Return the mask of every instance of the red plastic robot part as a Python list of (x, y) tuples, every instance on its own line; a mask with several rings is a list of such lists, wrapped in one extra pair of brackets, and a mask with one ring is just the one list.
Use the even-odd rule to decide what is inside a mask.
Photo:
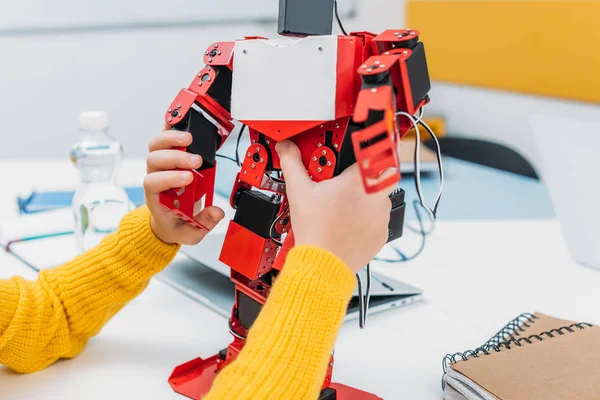
[[(429, 80), (423, 45), (419, 42), (417, 30), (385, 31), (378, 36), (365, 31), (337, 38), (336, 81), (331, 120), (271, 120), (252, 117), (250, 112), (241, 122), (249, 127), (251, 144), (241, 158), (242, 164), (233, 186), (230, 202), (237, 215), (230, 224), (219, 259), (232, 268), (231, 276), (236, 285), (236, 302), (230, 320), (230, 329), (234, 339), (224, 353), (206, 360), (196, 359), (175, 369), (170, 381), (176, 391), (192, 398), (198, 398), (209, 390), (216, 373), (231, 362), (243, 347), (248, 329), (267, 298), (271, 280), (284, 266), (287, 253), (294, 245), (293, 225), (287, 204), (284, 177), (272, 175), (281, 171), (275, 147), (276, 142), (286, 139), (294, 141), (299, 148), (305, 165), (312, 179), (317, 182), (332, 178), (354, 163), (358, 162), (366, 191), (373, 192), (386, 189), (400, 182), (398, 147), (400, 140), (411, 128), (411, 121), (397, 118), (398, 111), (413, 115), (428, 102)], [(274, 60), (250, 59), (250, 53), (237, 53), (237, 57), (248, 56), (241, 62), (233, 62), (236, 45), (219, 43), (210, 46), (205, 55), (207, 66), (199, 72), (188, 89), (183, 89), (167, 111), (166, 120), (173, 128), (191, 131), (197, 147), (184, 149), (202, 155), (206, 162), (195, 174), (194, 182), (188, 187), (162, 194), (161, 200), (165, 206), (192, 222), (199, 206), (212, 204), (216, 164), (215, 155), (233, 129), (231, 107), (233, 65), (266, 62), (264, 72)], [(331, 396), (333, 391), (336, 400), (353, 399), (378, 399), (378, 397), (349, 387), (330, 383), (332, 364), (324, 382), (322, 396)], [(318, 55), (334, 42), (330, 37), (320, 46), (314, 37), (315, 48), (307, 47)], [(248, 38), (239, 42), (256, 41), (251, 49), (258, 50), (265, 38)], [(382, 182), (381, 173), (391, 168), (397, 172)], [(304, 89), (308, 90), (311, 84), (309, 74)], [(276, 40), (266, 45), (276, 47)], [(257, 71), (263, 67), (254, 65)]]

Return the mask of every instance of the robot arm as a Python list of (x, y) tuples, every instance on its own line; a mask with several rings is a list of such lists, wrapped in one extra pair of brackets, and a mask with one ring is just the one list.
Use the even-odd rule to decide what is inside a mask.
[(190, 132), (193, 138), (192, 144), (186, 148), (179, 148), (179, 150), (200, 155), (203, 160), (202, 166), (193, 172), (194, 178), (191, 184), (177, 190), (169, 190), (160, 195), (161, 204), (190, 223), (200, 228), (206, 229), (193, 218), (205, 207), (211, 206), (213, 201), (216, 172), (216, 153), (226, 140), (234, 127), (231, 116), (231, 96), (233, 53), (234, 43), (229, 42), (213, 43), (204, 54), (205, 67), (196, 75), (187, 89), (182, 89), (166, 111), (165, 121), (171, 129)]
[[(400, 141), (412, 127), (412, 121), (398, 123), (396, 116), (400, 111), (412, 116), (429, 101), (428, 93), (431, 88), (423, 44), (419, 40), (417, 31), (411, 30), (400, 31), (387, 31), (374, 38), (371, 43), (375, 54), (367, 59), (361, 66), (358, 72), (362, 81), (362, 86), (358, 96), (354, 116), (354, 122), (362, 124), (362, 128), (351, 135), (354, 151), (362, 176), (365, 190), (370, 193), (380, 191), (401, 180), (398, 150)], [(395, 168), (396, 174), (380, 180), (381, 173), (390, 168)]]

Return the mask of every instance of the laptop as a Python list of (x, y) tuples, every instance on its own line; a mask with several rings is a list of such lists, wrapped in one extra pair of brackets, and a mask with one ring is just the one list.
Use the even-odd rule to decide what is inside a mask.
[(600, 270), (600, 236), (597, 231), (600, 224), (600, 189), (598, 175), (600, 144), (600, 116), (586, 121), (572, 117), (560, 117), (553, 115), (532, 115), (529, 120), (537, 152), (539, 175), (547, 187), (571, 257), (577, 263)]
[[(215, 200), (215, 205), (220, 206), (225, 212), (225, 218), (200, 244), (193, 246), (182, 246), (181, 251), (171, 265), (159, 274), (158, 278), (189, 297), (203, 304), (224, 317), (229, 318), (235, 299), (234, 285), (230, 278), (230, 268), (218, 260), (229, 221), (233, 216), (234, 212), (229, 205), (226, 198), (216, 195)], [(423, 293), (421, 289), (376, 273), (372, 272), (371, 277), (371, 292), (369, 304), (369, 315), (407, 305), (422, 300)], [(349, 303), (345, 321), (353, 320), (359, 318), (358, 284)], [(366, 284), (366, 270), (361, 271), (362, 282)]]
[[(235, 301), (235, 286), (228, 276), (219, 271), (212, 268), (187, 255), (182, 253), (164, 270), (157, 277), (158, 279), (194, 300), (202, 304), (223, 317), (229, 318)], [(371, 295), (369, 305), (369, 315), (413, 303), (422, 299), (422, 291), (417, 288), (374, 273), (372, 273), (371, 288)], [(349, 304), (345, 320), (353, 320), (359, 318), (359, 296), (356, 288), (354, 294)], [(366, 273), (363, 269), (361, 273), (363, 282), (366, 282)]]

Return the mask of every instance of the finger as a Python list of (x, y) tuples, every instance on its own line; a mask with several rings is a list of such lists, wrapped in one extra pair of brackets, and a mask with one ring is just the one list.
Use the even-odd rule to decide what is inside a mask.
[(152, 194), (158, 194), (170, 189), (174, 189), (184, 187), (193, 182), (193, 174), (189, 171), (159, 171), (147, 175), (144, 179), (144, 188), (147, 193)]
[(365, 191), (364, 184), (361, 171), (357, 163), (356, 162), (342, 171), (339, 176), (333, 179), (340, 179), (346, 186), (358, 189)]
[(310, 178), (301, 158), (301, 153), (297, 146), (291, 141), (286, 140), (276, 144), (276, 150), (279, 156), (281, 168), (285, 178), (286, 183), (290, 183), (288, 187), (286, 184), (286, 190), (289, 192), (287, 188), (291, 186), (294, 191), (303, 191), (315, 183)]
[(202, 210), (195, 218), (195, 220), (202, 224), (205, 227), (211, 230), (225, 217), (225, 213), (221, 208), (214, 206), (210, 206)]
[(165, 149), (170, 149), (174, 147), (185, 147), (189, 146), (192, 142), (192, 135), (188, 132), (184, 132), (173, 130), (170, 130), (162, 132), (150, 140), (148, 147), (150, 152)]
[(210, 232), (204, 229), (199, 228), (188, 223), (186, 223), (177, 228), (177, 242), (183, 245), (196, 245)]
[(361, 173), (359, 168), (358, 163), (355, 163), (343, 170), (339, 175), (340, 177), (344, 177), (344, 179), (349, 179), (358, 181), (362, 181)]
[(151, 173), (159, 171), (177, 169), (196, 169), (200, 167), (202, 163), (202, 158), (198, 155), (193, 154), (178, 150), (158, 150), (150, 153), (147, 159), (147, 173)]
[(220, 221), (224, 218), (225, 214), (223, 210), (214, 206), (205, 208), (194, 218), (208, 230), (198, 228), (190, 224), (185, 224), (180, 227), (178, 233), (179, 238), (178, 242), (187, 245), (194, 245), (200, 242), (211, 230), (215, 228)]

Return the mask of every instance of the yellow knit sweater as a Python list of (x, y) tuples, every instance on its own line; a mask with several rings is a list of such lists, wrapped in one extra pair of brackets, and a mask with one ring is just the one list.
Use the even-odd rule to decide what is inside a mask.
[[(151, 278), (167, 266), (179, 250), (179, 246), (166, 244), (157, 239), (150, 228), (148, 208), (142, 207), (124, 217), (118, 231), (110, 235), (96, 248), (57, 268), (41, 271), (36, 281), (27, 281), (20, 277), (0, 281), (0, 362), (17, 372), (30, 373), (46, 368), (59, 359), (76, 357), (84, 348), (88, 340), (99, 333), (104, 325), (121, 309), (146, 288)], [(353, 274), (340, 260), (327, 251), (311, 246), (300, 246), (292, 250), (267, 302), (249, 334), (246, 345), (236, 360), (221, 372), (205, 400), (240, 399), (317, 399), (326, 373), (327, 364), (356, 282)]]

